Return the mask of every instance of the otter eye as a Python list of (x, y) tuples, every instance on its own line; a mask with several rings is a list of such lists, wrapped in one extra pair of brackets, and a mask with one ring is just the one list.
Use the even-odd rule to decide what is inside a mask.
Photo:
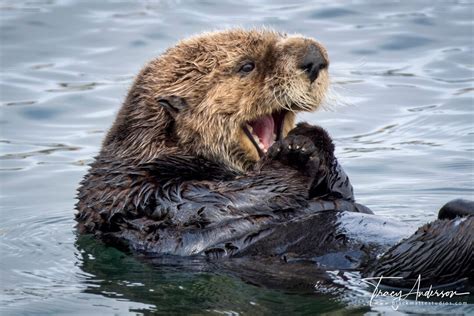
[(249, 73), (255, 68), (255, 64), (252, 62), (248, 62), (242, 66), (239, 70), (239, 72), (244, 73)]

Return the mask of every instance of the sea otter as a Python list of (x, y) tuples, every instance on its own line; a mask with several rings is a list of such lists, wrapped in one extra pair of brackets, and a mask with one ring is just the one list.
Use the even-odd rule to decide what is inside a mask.
[[(409, 279), (412, 272), (419, 272), (430, 282), (447, 284), (468, 277), (472, 272), (472, 247), (474, 220), (471, 202), (463, 219), (439, 220), (422, 228), (407, 240), (397, 243), (402, 237), (408, 237), (411, 232), (399, 230), (388, 237), (381, 234), (403, 224), (389, 223), (373, 215), (369, 209), (355, 202), (351, 183), (334, 155), (334, 145), (326, 130), (302, 122), (295, 127), (295, 115), (302, 111), (314, 111), (321, 105), (328, 87), (328, 55), (324, 47), (313, 39), (266, 30), (232, 30), (205, 34), (182, 41), (149, 63), (138, 75), (99, 153), (79, 189), (76, 218), (80, 232), (93, 234), (105, 242), (151, 256), (163, 255), (202, 256), (218, 259), (231, 258), (230, 266), (244, 258), (255, 266), (276, 264), (283, 270), (304, 263), (325, 268), (356, 269), (393, 275), (400, 272)], [(424, 250), (440, 259), (430, 260), (415, 252)], [(462, 264), (454, 264), (445, 257), (455, 256), (462, 259)], [(439, 236), (449, 236), (454, 239), (448, 241)]]

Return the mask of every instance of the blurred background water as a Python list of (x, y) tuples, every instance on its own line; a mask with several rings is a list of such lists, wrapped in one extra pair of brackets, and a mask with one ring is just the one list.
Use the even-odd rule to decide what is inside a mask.
[[(331, 61), (332, 92), (326, 107), (332, 110), (302, 115), (301, 119), (326, 127), (335, 139), (338, 157), (352, 179), (358, 201), (372, 208), (376, 213), (419, 225), (434, 219), (440, 206), (450, 199), (460, 197), (472, 199), (474, 179), (473, 26), (473, 1), (286, 1), (264, 0), (255, 1), (179, 0), (157, 1), (1, 0), (0, 5), (1, 24), (0, 133), (0, 241), (1, 245), (0, 270), (1, 314), (86, 314), (169, 313), (175, 311), (218, 314), (285, 314), (326, 312), (355, 313), (391, 311), (389, 307), (368, 308), (367, 302), (348, 310), (346, 301), (323, 295), (297, 295), (253, 286), (233, 277), (169, 266), (156, 267), (91, 241), (76, 242), (73, 217), (76, 189), (122, 101), (134, 76), (146, 62), (180, 39), (199, 32), (235, 26), (252, 27), (266, 26), (291, 33), (296, 32), (319, 39), (328, 49)], [(402, 307), (403, 312), (439, 312), (441, 307)], [(470, 305), (459, 307), (444, 307), (443, 312), (474, 313)]]

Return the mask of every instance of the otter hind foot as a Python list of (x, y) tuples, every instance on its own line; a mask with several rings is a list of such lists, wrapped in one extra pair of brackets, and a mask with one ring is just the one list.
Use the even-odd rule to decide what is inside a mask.
[(439, 210), (438, 215), (438, 219), (453, 219), (457, 217), (474, 216), (474, 201), (467, 200), (463, 199), (456, 199), (447, 203)]

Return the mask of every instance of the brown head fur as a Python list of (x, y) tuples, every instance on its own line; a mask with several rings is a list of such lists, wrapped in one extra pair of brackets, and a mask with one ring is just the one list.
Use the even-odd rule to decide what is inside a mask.
[[(299, 111), (313, 111), (321, 104), (329, 83), (327, 68), (323, 69), (315, 81), (311, 82), (299, 66), (310, 45), (316, 46), (327, 63), (328, 59), (326, 50), (314, 40), (298, 36), (291, 36), (267, 30), (251, 30), (234, 29), (225, 31), (204, 34), (184, 40), (147, 64), (137, 77), (113, 126), (104, 142), (101, 154), (119, 158), (129, 158), (146, 161), (164, 154), (182, 153), (202, 156), (222, 162), (237, 170), (245, 170), (259, 158), (258, 152), (242, 130), (242, 124), (276, 111), (288, 110), (283, 130), (284, 136), (293, 128), (295, 113)], [(167, 110), (158, 100), (166, 100), (175, 96), (184, 100), (181, 108), (175, 112)], [(248, 75), (240, 72), (242, 65), (251, 61), (255, 67)]]

